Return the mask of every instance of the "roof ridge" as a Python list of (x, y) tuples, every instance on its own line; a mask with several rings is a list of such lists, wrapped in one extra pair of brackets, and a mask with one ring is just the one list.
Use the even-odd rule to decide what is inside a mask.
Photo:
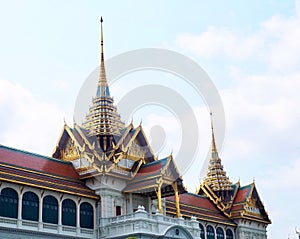
[(242, 186), (241, 185), (239, 189), (243, 189), (248, 187), (252, 187), (252, 183)]
[(150, 162), (141, 166), (145, 167), (152, 166), (163, 162), (163, 160), (165, 160), (169, 159), (169, 156), (167, 156), (167, 157), (153, 161), (154, 162)]
[(192, 196), (195, 196), (200, 198), (209, 199), (207, 196), (203, 195), (200, 195), (190, 192), (185, 193), (188, 194)]

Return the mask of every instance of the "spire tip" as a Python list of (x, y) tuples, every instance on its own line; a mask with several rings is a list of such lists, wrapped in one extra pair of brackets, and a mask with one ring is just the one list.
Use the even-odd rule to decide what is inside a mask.
[(100, 21), (102, 24), (103, 20), (102, 16), (101, 15)]

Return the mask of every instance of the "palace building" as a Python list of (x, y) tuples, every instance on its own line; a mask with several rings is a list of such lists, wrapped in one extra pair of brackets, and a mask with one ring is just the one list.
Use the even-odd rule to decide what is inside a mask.
[(132, 123), (126, 126), (122, 120), (111, 96), (106, 78), (104, 60), (102, 18), (101, 19), (101, 47), (100, 74), (95, 96), (82, 125), (74, 123), (72, 127), (64, 124), (51, 157), (44, 156), (0, 145), (0, 238), (31, 238), (126, 238), (131, 237), (147, 239), (163, 238), (192, 239), (267, 239), (267, 227), (271, 222), (260, 198), (254, 182), (244, 186), (230, 181), (224, 169), (216, 147), (214, 133), (212, 124), (212, 148), (206, 176), (194, 193), (187, 192), (172, 155), (159, 159), (154, 155), (141, 125), (134, 127)]

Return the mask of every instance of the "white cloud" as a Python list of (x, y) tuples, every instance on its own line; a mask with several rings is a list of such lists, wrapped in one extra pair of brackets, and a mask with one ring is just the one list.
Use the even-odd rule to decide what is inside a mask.
[(198, 36), (189, 34), (182, 35), (177, 38), (177, 44), (181, 47), (185, 49), (193, 51), (197, 53), (202, 56), (209, 57), (213, 57), (223, 55), (223, 54), (232, 58), (237, 59), (243, 59), (248, 57), (253, 54), (253, 52), (263, 44), (264, 39), (259, 36), (254, 35), (252, 36), (246, 36), (238, 35), (235, 33), (226, 29), (218, 29), (215, 27), (210, 27), (206, 32), (202, 33)]
[(55, 146), (52, 142), (56, 142), (61, 130), (63, 126), (63, 114), (56, 105), (35, 98), (29, 91), (19, 84), (15, 84), (6, 80), (0, 80), (0, 97), (1, 125), (0, 143), (5, 145), (30, 151), (47, 155), (50, 155)]
[(288, 18), (285, 18), (279, 15), (276, 15), (261, 23), (260, 27), (257, 31), (246, 34), (222, 28), (217, 28), (213, 26), (209, 27), (206, 32), (204, 32), (198, 35), (187, 34), (179, 35), (176, 41), (177, 45), (182, 48), (198, 54), (203, 57), (212, 58), (218, 56), (218, 58), (225, 57), (230, 60), (249, 60), (250, 57), (253, 60), (265, 63), (273, 70), (278, 72), (297, 71), (300, 63), (300, 17), (296, 16)]
[(286, 19), (280, 16), (274, 16), (269, 20), (263, 23), (263, 28), (266, 32), (265, 36), (268, 40), (270, 42), (269, 47), (269, 54), (266, 59), (270, 64), (273, 69), (277, 69), (279, 72), (284, 71), (298, 70), (300, 62), (300, 25), (300, 20), (299, 16)]

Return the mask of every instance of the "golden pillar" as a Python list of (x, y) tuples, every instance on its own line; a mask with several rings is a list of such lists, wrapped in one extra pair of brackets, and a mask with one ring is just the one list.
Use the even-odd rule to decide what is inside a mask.
[(178, 182), (174, 182), (172, 185), (173, 188), (175, 193), (175, 200), (176, 212), (176, 216), (179, 218), (181, 216), (180, 211), (180, 203), (178, 190), (177, 183)]
[(162, 205), (161, 192), (161, 184), (159, 184), (158, 189), (156, 193), (157, 193), (158, 207), (159, 213), (162, 214), (163, 213), (162, 209)]

